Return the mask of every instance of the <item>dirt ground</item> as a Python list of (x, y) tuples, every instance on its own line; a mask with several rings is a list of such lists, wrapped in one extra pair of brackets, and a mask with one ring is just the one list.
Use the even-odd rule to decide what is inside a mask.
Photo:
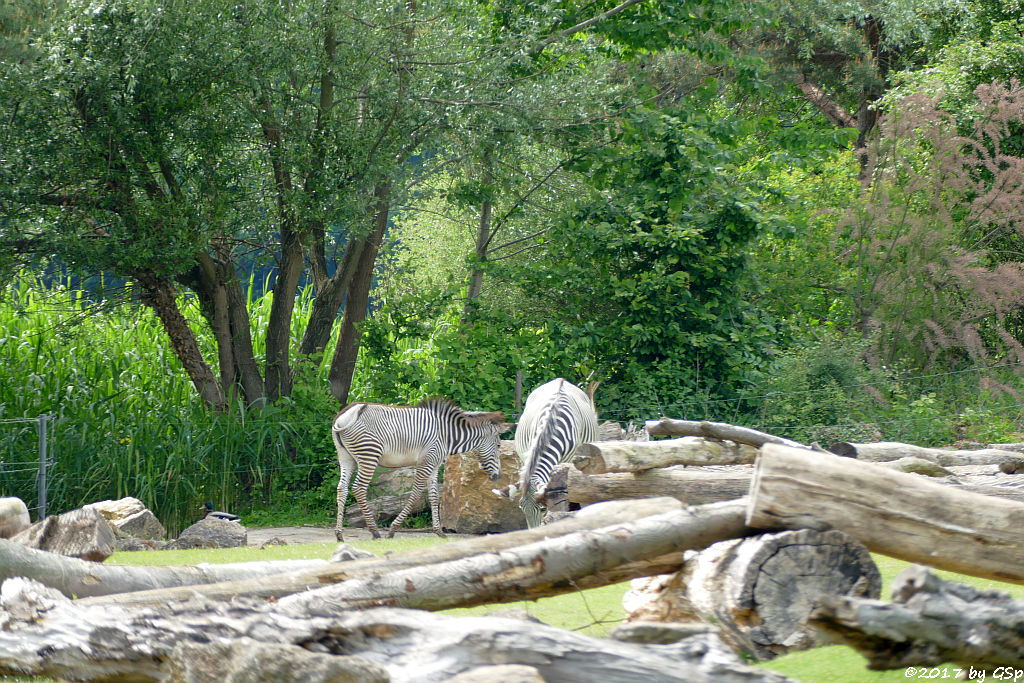
[[(269, 527), (247, 528), (247, 545), (252, 546), (259, 546), (273, 538), (278, 537), (290, 544), (317, 543), (336, 543), (334, 529), (326, 527), (306, 526), (300, 527)], [(371, 539), (369, 532), (362, 528), (354, 527), (345, 527), (344, 531), (345, 541), (358, 541)], [(399, 530), (395, 537), (408, 536), (421, 536), (425, 534), (433, 535), (430, 529)], [(469, 535), (450, 533), (446, 536), (450, 539), (470, 538)], [(386, 533), (386, 529), (382, 529), (382, 534)]]

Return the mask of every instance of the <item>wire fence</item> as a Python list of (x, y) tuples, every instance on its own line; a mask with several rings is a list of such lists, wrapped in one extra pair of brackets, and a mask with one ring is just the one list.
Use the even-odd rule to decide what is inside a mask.
[(24, 501), (35, 500), (37, 505), (29, 507), (38, 522), (47, 516), (48, 470), (55, 462), (52, 452), (52, 416), (44, 414), (33, 418), (12, 418), (0, 419), (0, 495), (18, 497)]

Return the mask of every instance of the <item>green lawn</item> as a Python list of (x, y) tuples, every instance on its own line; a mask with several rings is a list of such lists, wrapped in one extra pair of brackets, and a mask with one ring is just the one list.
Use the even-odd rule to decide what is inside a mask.
[[(628, 582), (539, 600), (448, 610), (451, 615), (478, 615), (514, 607), (525, 608), (530, 614), (551, 625), (600, 637), (605, 636), (625, 617), (620, 600), (628, 588)], [(866, 670), (864, 658), (849, 648), (833, 646), (792, 654), (758, 665), (782, 673), (804, 683), (892, 683), (908, 680), (904, 670), (878, 672)], [(211, 563), (279, 559), (299, 559), (328, 558), (335, 547), (334, 543), (232, 549), (118, 553), (109, 559), (109, 563), (142, 565)], [(381, 555), (391, 552), (402, 552), (449, 541), (428, 535), (414, 537), (351, 542), (353, 546)], [(979, 579), (945, 572), (938, 572), (944, 578), (961, 581), (978, 587), (1003, 590), (1024, 601), (1024, 586)], [(883, 598), (888, 599), (892, 580), (908, 563), (876, 554), (875, 559), (883, 578)], [(954, 679), (957, 667), (950, 665), (929, 673), (935, 677)]]

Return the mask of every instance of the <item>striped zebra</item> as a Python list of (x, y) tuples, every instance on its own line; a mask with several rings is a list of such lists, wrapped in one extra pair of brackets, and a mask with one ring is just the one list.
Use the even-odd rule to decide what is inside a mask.
[[(544, 513), (535, 498), (543, 496), (554, 467), (570, 458), (579, 444), (594, 441), (597, 436), (597, 416), (591, 396), (564, 379), (557, 378), (534, 389), (529, 395), (515, 432), (515, 449), (521, 460), (519, 488), (522, 494), (519, 504), (525, 514), (530, 527), (538, 526)], [(510, 491), (510, 497), (515, 498), (515, 491)]]
[(474, 451), (478, 453), (482, 467), (493, 482), (500, 476), (499, 435), (511, 427), (503, 423), (501, 412), (466, 412), (447, 399), (430, 398), (415, 406), (395, 406), (367, 403), (351, 403), (333, 420), (332, 435), (338, 456), (340, 475), (337, 494), (336, 538), (342, 540), (343, 517), (351, 475), (358, 469), (352, 490), (368, 529), (378, 539), (380, 534), (367, 502), (367, 489), (378, 465), (390, 468), (416, 466), (413, 488), (403, 509), (392, 524), (387, 535), (391, 538), (410, 512), (428, 483), (433, 529), (439, 536), (443, 536), (438, 516), (438, 469), (451, 454)]

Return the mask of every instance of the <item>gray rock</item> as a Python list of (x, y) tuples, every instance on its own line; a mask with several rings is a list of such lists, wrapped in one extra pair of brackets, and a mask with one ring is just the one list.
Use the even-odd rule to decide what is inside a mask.
[(242, 547), (247, 545), (247, 531), (241, 524), (217, 519), (205, 518), (185, 529), (175, 541), (169, 542), (165, 549), (220, 548)]
[(0, 538), (10, 538), (30, 526), (31, 520), (26, 504), (19, 498), (13, 497), (1, 497), (0, 502)]
[(139, 500), (133, 497), (126, 497), (116, 500), (108, 500), (95, 503), (86, 506), (97, 510), (113, 527), (120, 538), (135, 538), (151, 540), (160, 540), (166, 536), (166, 530), (153, 513)]
[(116, 536), (113, 528), (96, 509), (85, 507), (55, 516), (51, 516), (14, 535), (11, 539), (28, 547), (96, 562), (102, 562), (114, 553)]
[(443, 683), (546, 683), (538, 670), (530, 666), (513, 664), (476, 667), (448, 679)]
[(346, 543), (341, 543), (336, 548), (330, 559), (331, 562), (342, 562), (364, 558), (377, 557), (374, 553), (356, 548)]

